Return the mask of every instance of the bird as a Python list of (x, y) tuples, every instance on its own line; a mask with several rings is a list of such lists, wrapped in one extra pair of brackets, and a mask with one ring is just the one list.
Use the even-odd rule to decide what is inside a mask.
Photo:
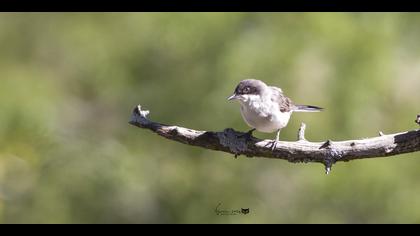
[(274, 151), (279, 142), (280, 130), (287, 126), (287, 125), (293, 112), (319, 112), (323, 110), (321, 107), (309, 105), (299, 105), (294, 103), (289, 97), (285, 96), (281, 88), (267, 85), (267, 84), (260, 80), (254, 79), (246, 79), (239, 82), (235, 89), (233, 94), (227, 98), (228, 101), (237, 100), (240, 104), (240, 112), (246, 124), (253, 128), (244, 134), (250, 139), (254, 130), (265, 133), (271, 133), (276, 132), (276, 137), (272, 144), (271, 149)]

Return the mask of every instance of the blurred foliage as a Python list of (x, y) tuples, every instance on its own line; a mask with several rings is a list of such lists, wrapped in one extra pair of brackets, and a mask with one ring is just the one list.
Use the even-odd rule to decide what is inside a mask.
[[(280, 87), (296, 102), (326, 107), (325, 112), (314, 114), (294, 114), (289, 125), (282, 131), (281, 140), (294, 140), (301, 121), (307, 124), (307, 138), (314, 141), (352, 139), (376, 136), (379, 130), (388, 133), (417, 128), (414, 122), (420, 98), (420, 14), (408, 13), (142, 13), (2, 13), (0, 20), (0, 223), (327, 223), (420, 223), (420, 217), (420, 166), (420, 154), (416, 153), (387, 158), (337, 163), (328, 177), (324, 173), (323, 166), (318, 164), (292, 164), (284, 161), (241, 157), (235, 160), (232, 155), (171, 142), (152, 133), (128, 125), (132, 108), (139, 103), (151, 111), (150, 117), (157, 121), (203, 130), (222, 130), (227, 127), (248, 130), (239, 113), (239, 105), (225, 101), (240, 80), (252, 77)], [(214, 210), (220, 202), (223, 209), (250, 208), (250, 215), (218, 216)], [(257, 133), (259, 138), (274, 138), (273, 134)]]

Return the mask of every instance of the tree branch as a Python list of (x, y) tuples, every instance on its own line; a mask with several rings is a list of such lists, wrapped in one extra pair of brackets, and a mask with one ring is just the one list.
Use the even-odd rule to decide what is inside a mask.
[[(348, 161), (358, 159), (392, 156), (405, 153), (420, 151), (420, 130), (416, 130), (386, 135), (381, 132), (380, 136), (366, 139), (342, 141), (336, 141), (328, 140), (324, 142), (310, 142), (305, 139), (304, 135), (306, 126), (303, 122), (298, 133), (298, 142), (280, 141), (273, 152), (271, 149), (271, 144), (272, 140), (263, 140), (252, 137), (247, 140), (245, 133), (236, 131), (231, 128), (228, 128), (221, 132), (207, 131), (200, 131), (171, 125), (167, 125), (151, 121), (146, 117), (149, 113), (149, 111), (142, 110), (140, 105), (134, 108), (131, 119), (129, 123), (138, 127), (148, 129), (166, 138), (189, 145), (202, 147), (208, 149), (216, 150), (238, 155), (242, 154), (248, 157), (259, 157), (281, 159), (296, 163), (299, 162), (316, 162), (325, 164), (327, 174), (330, 172), (332, 165), (339, 161)], [(420, 114), (415, 121), (420, 124)]]

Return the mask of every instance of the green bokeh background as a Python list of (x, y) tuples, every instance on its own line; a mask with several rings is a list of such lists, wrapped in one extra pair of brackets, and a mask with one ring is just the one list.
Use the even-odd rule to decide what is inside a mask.
[[(420, 154), (416, 153), (387, 158), (354, 161), (335, 165), (327, 177), (321, 164), (293, 164), (286, 161), (243, 157), (234, 160), (232, 155), (185, 145), (166, 140), (148, 131), (128, 125), (132, 109), (137, 103), (151, 111), (150, 118), (156, 121), (202, 130), (222, 130), (229, 127), (244, 131), (248, 129), (239, 112), (239, 105), (225, 101), (240, 80), (253, 77), (280, 87), (296, 102), (326, 107), (325, 112), (313, 114), (296, 113), (281, 134), (281, 140), (294, 140), (301, 121), (307, 124), (306, 138), (313, 141), (354, 139), (377, 136), (379, 131), (390, 133), (419, 128), (413, 121), (419, 111), (420, 87), (420, 14), (407, 13), (1, 13), (0, 22), (0, 223), (420, 223)], [(214, 210), (219, 203), (226, 209), (250, 208), (250, 215), (218, 216)], [(274, 134), (256, 133), (257, 138), (273, 138)]]

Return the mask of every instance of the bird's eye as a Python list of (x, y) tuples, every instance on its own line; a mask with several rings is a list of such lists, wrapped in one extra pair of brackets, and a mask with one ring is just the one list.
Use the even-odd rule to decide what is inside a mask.
[(250, 88), (249, 87), (245, 87), (243, 90), (243, 93), (249, 93), (250, 92)]

